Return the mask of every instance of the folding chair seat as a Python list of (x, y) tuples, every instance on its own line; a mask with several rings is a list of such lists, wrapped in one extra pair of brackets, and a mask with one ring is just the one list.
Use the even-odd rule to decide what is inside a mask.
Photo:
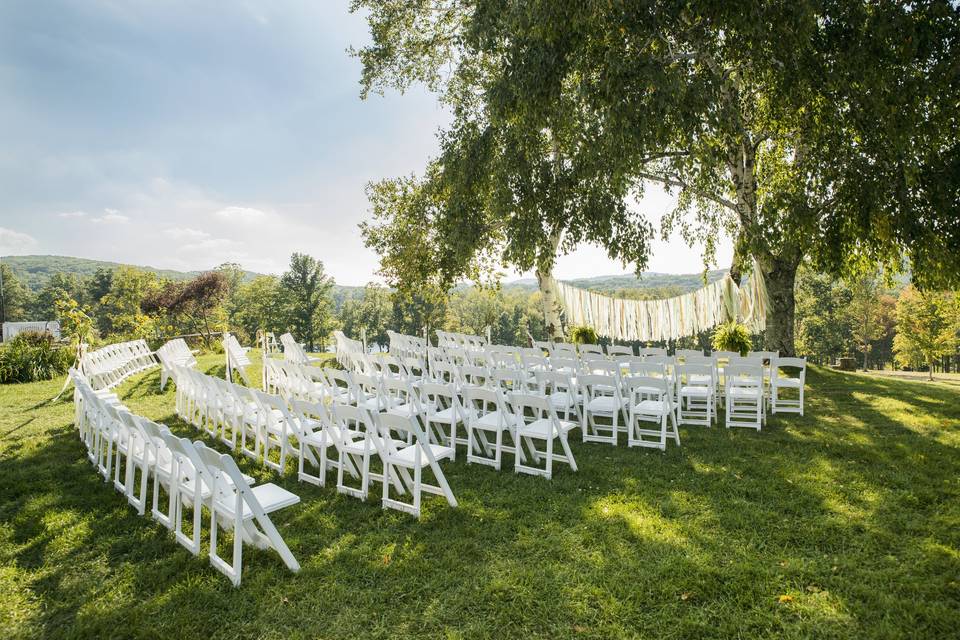
[[(286, 566), (293, 572), (299, 572), (300, 566), (268, 515), (281, 509), (299, 503), (300, 497), (272, 483), (250, 487), (231, 456), (219, 453), (204, 446), (202, 442), (194, 442), (198, 454), (210, 473), (212, 481), (210, 505), (211, 510), (210, 539), (210, 559), (213, 566), (229, 577), (235, 587), (240, 584), (242, 572), (242, 549), (245, 542), (262, 549), (272, 548), (278, 553)], [(234, 531), (232, 563), (219, 556), (217, 541), (220, 527)]]
[[(680, 443), (669, 378), (637, 375), (628, 377), (625, 382), (630, 408), (629, 412), (628, 447), (634, 446), (666, 449), (667, 438), (672, 436), (678, 447)], [(647, 423), (653, 423), (657, 428), (643, 427)]]
[(761, 430), (764, 415), (763, 368), (761, 364), (728, 364), (725, 368), (725, 392), (726, 398), (725, 409), (726, 427), (747, 427)]
[(456, 448), (457, 444), (468, 445), (467, 433), (462, 439), (457, 436), (458, 426), (463, 425), (467, 419), (456, 387), (450, 384), (422, 383), (419, 389), (420, 401), (422, 411), (424, 431), (430, 442), (442, 444), (453, 448), (453, 459), (456, 459)]
[[(581, 416), (582, 438), (584, 442), (599, 442), (617, 445), (621, 423), (625, 429), (627, 425), (627, 407), (622, 392), (620, 376), (607, 374), (583, 374), (578, 379), (582, 401), (582, 412)], [(604, 418), (610, 421), (610, 425), (598, 423), (596, 418)]]
[[(804, 413), (804, 396), (806, 365), (806, 358), (782, 358), (776, 357), (771, 367), (771, 405), (773, 413), (799, 413), (802, 417)], [(795, 390), (797, 394), (797, 399), (789, 399), (782, 396), (784, 390)], [(796, 377), (780, 374), (782, 370), (796, 370)]]
[[(384, 508), (393, 508), (413, 515), (419, 519), (421, 512), (421, 497), (424, 492), (444, 496), (451, 507), (459, 506), (438, 463), (446, 459), (453, 459), (455, 447), (431, 444), (415, 418), (382, 412), (376, 418), (384, 447), (383, 452), (384, 474), (382, 504)], [(409, 473), (403, 476), (412, 495), (412, 502), (408, 503), (390, 497), (391, 481), (394, 477), (394, 466), (413, 471), (413, 481), (407, 480)], [(437, 484), (432, 485), (423, 481), (423, 471), (426, 467), (432, 471)], [(395, 431), (401, 438), (392, 437)], [(404, 438), (411, 444), (404, 443)]]
[[(549, 400), (541, 396), (521, 393), (512, 393), (507, 397), (514, 411), (518, 455), (515, 456), (515, 471), (552, 478), (553, 462), (567, 463), (574, 472), (578, 469), (569, 446), (567, 436), (568, 432), (578, 425), (571, 422), (561, 421)], [(542, 458), (545, 464), (544, 468), (534, 467), (526, 464), (526, 454), (520, 455), (524, 442), (534, 463), (539, 464)], [(563, 454), (555, 453), (554, 442), (559, 441)], [(536, 441), (541, 441), (545, 444), (543, 451), (537, 448)]]

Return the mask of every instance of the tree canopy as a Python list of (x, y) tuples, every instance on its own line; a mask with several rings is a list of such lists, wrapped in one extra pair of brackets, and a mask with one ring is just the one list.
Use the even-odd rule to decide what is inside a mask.
[(436, 91), (454, 116), (440, 136), (440, 152), (419, 177), (384, 182), (370, 188), (375, 220), (364, 228), (369, 244), (382, 253), (384, 274), (398, 286), (431, 280), (445, 286), (462, 277), (474, 277), (503, 262), (522, 270), (552, 261), (558, 231), (563, 233), (559, 251), (590, 241), (640, 270), (646, 265), (652, 228), (628, 203), (649, 184), (657, 183), (677, 193), (679, 205), (666, 224), (706, 241), (708, 256), (720, 228), (735, 233), (738, 256), (757, 256), (773, 299), (767, 346), (793, 353), (793, 287), (797, 267), (805, 255), (831, 274), (846, 274), (879, 262), (896, 269), (906, 256), (916, 281), (923, 286), (950, 286), (960, 281), (960, 216), (960, 152), (957, 111), (960, 100), (960, 9), (946, 0), (907, 3), (845, 0), (741, 5), (722, 2), (535, 0), (355, 0), (354, 9), (367, 9), (373, 43), (357, 52), (364, 66), (363, 94), (423, 82)]

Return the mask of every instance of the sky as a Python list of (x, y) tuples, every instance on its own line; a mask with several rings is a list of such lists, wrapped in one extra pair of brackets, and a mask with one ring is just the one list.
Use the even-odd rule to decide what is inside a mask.
[[(339, 284), (356, 285), (376, 280), (377, 256), (364, 247), (357, 225), (370, 215), (364, 188), (369, 181), (420, 172), (437, 148), (436, 133), (449, 119), (435, 97), (421, 88), (360, 100), (360, 64), (346, 52), (369, 41), (364, 16), (348, 12), (348, 0), (293, 1), (113, 0), (5, 0), (0, 11), (0, 256), (34, 254), (66, 255), (180, 270), (204, 270), (230, 260), (259, 273), (281, 273), (294, 250), (320, 258)], [(558, 260), (554, 273), (561, 279), (628, 272), (634, 267), (609, 260), (599, 247), (583, 246)], [(692, 273), (703, 269), (702, 251), (677, 237), (655, 243), (648, 270), (669, 273)], [(638, 206), (654, 224), (673, 206), (670, 196), (654, 190)], [(729, 264), (730, 242), (724, 238), (717, 256), (721, 267)]]

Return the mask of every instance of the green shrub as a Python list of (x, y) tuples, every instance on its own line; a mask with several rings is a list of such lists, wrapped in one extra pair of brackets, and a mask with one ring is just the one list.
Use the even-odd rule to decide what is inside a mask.
[(752, 343), (749, 331), (744, 325), (736, 322), (729, 322), (718, 327), (713, 335), (712, 346), (714, 350), (736, 352), (744, 357), (752, 348)]
[(29, 382), (52, 379), (54, 376), (63, 375), (73, 363), (74, 355), (73, 349), (55, 346), (52, 337), (48, 334), (37, 332), (25, 332), (17, 335), (14, 339), (0, 347), (0, 383)]
[(576, 344), (597, 344), (598, 338), (596, 331), (592, 327), (585, 325), (571, 327), (570, 334), (571, 341)]

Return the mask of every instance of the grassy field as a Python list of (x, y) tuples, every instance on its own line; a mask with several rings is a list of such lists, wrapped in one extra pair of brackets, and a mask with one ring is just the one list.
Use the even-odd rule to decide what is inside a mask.
[[(274, 553), (246, 549), (243, 585), (236, 589), (203, 558), (191, 557), (160, 525), (138, 515), (94, 472), (74, 431), (70, 402), (49, 403), (61, 382), (0, 387), (0, 625), (4, 638), (415, 638), (629, 638), (932, 638), (955, 637), (960, 627), (960, 391), (954, 386), (814, 370), (809, 375), (807, 415), (774, 418), (762, 433), (684, 427), (682, 447), (659, 453), (574, 443), (580, 473), (561, 469), (551, 481), (455, 462), (445, 472), (462, 506), (451, 510), (441, 498), (429, 498), (422, 521), (297, 481), (293, 466), (282, 479), (245, 460), (240, 466), (262, 481), (274, 481), (302, 496), (302, 504), (277, 513), (274, 519), (303, 567), (299, 575), (288, 572)], [(172, 390), (159, 394), (157, 372), (131, 380), (119, 390), (130, 408), (187, 435), (198, 433), (174, 418)], [(220, 357), (202, 358), (201, 367), (223, 374)]]

